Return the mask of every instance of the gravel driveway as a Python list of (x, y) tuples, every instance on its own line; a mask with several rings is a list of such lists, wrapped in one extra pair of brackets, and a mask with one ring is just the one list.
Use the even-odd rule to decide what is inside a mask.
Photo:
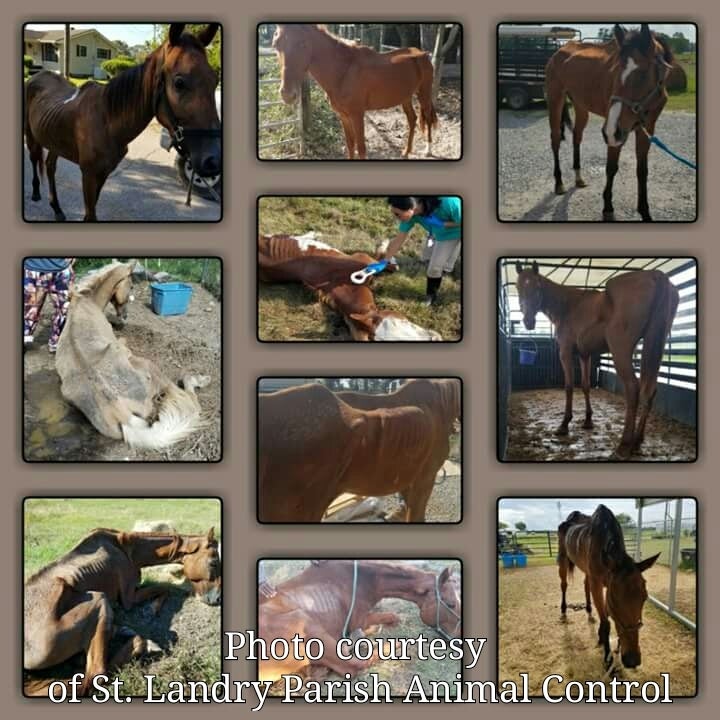
[[(498, 217), (504, 221), (602, 221), (602, 196), (605, 180), (606, 147), (601, 135), (602, 118), (592, 115), (584, 134), (581, 150), (583, 177), (589, 186), (583, 189), (575, 188), (572, 166), (572, 135), (566, 131), (567, 140), (562, 143), (560, 152), (563, 180), (568, 191), (563, 197), (554, 195), (553, 162), (547, 113), (543, 110), (516, 112), (501, 109), (498, 116)], [(696, 172), (672, 158), (654, 146), (650, 148), (648, 190), (651, 216), (657, 221), (692, 221), (696, 219)], [(620, 156), (620, 167), (614, 183), (613, 201), (616, 220), (638, 221), (634, 141), (631, 137)], [(657, 136), (675, 152), (694, 162), (696, 158), (696, 116), (690, 113), (666, 112), (661, 115), (656, 128)]]
[[(143, 222), (164, 221), (211, 222), (220, 220), (221, 209), (218, 203), (193, 195), (191, 208), (185, 205), (186, 191), (177, 179), (174, 166), (175, 154), (160, 147), (160, 126), (154, 121), (129, 145), (127, 155), (109, 177), (100, 194), (97, 206), (98, 221), (118, 221)], [(56, 179), (59, 201), (68, 221), (82, 221), (84, 216), (81, 174), (78, 166), (61, 158), (57, 166)], [(55, 222), (53, 212), (48, 203), (47, 179), (41, 179), (41, 201), (32, 202), (32, 169), (27, 148), (23, 146), (24, 170), (23, 216), (27, 222)]]

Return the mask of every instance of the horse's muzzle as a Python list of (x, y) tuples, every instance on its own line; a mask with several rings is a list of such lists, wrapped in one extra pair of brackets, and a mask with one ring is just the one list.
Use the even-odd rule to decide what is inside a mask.
[(220, 586), (214, 586), (201, 596), (202, 601), (206, 604), (210, 606), (219, 606), (221, 602), (222, 595)]
[(641, 656), (639, 651), (629, 651), (622, 654), (621, 658), (624, 666), (631, 669), (640, 666), (641, 662)]
[(530, 317), (525, 315), (523, 318), (523, 322), (527, 330), (531, 331), (535, 329), (536, 321), (534, 316)]

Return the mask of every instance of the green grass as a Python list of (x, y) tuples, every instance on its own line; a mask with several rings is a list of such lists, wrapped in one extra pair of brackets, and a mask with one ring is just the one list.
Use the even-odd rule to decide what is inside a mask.
[[(340, 250), (354, 252), (360, 251), (375, 255), (377, 244), (396, 235), (397, 226), (384, 198), (354, 197), (263, 197), (259, 204), (259, 232), (263, 234), (290, 234), (299, 235), (312, 230), (321, 234), (321, 240)], [(426, 287), (425, 268), (421, 261), (425, 232), (415, 227), (399, 254), (400, 271), (377, 278), (374, 286), (375, 298), (378, 308), (400, 312), (419, 325), (439, 332), (445, 340), (456, 340), (460, 334), (460, 282), (452, 277), (445, 276), (440, 292), (441, 302), (431, 309), (422, 305)], [(300, 339), (330, 340), (327, 316), (311, 292), (298, 285), (263, 285), (261, 289), (258, 309), (260, 321), (260, 335), (262, 340)], [(456, 266), (455, 273), (460, 278), (461, 259)]]
[(685, 72), (687, 77), (687, 87), (685, 91), (669, 91), (669, 98), (664, 110), (677, 111), (682, 111), (695, 113), (697, 109), (696, 80), (696, 53), (685, 53), (677, 55), (675, 59)]
[(130, 531), (137, 520), (167, 521), (180, 532), (189, 534), (206, 532), (211, 526), (215, 527), (216, 535), (220, 536), (220, 502), (213, 499), (142, 498), (138, 499), (46, 499), (26, 499), (24, 506), (24, 575), (27, 577), (70, 550), (92, 529), (102, 527)]

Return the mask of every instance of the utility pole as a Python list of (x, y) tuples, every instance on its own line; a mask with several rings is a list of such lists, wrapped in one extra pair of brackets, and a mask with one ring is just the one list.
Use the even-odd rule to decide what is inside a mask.
[(69, 80), (70, 74), (70, 26), (69, 22), (64, 24), (64, 45), (63, 68), (64, 77)]

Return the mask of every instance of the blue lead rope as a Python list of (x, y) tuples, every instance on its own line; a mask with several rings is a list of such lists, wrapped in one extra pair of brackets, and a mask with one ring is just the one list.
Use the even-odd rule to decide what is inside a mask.
[(675, 159), (679, 161), (694, 170), (698, 170), (696, 164), (672, 151), (658, 138), (654, 135), (648, 135), (649, 142), (655, 145)]

